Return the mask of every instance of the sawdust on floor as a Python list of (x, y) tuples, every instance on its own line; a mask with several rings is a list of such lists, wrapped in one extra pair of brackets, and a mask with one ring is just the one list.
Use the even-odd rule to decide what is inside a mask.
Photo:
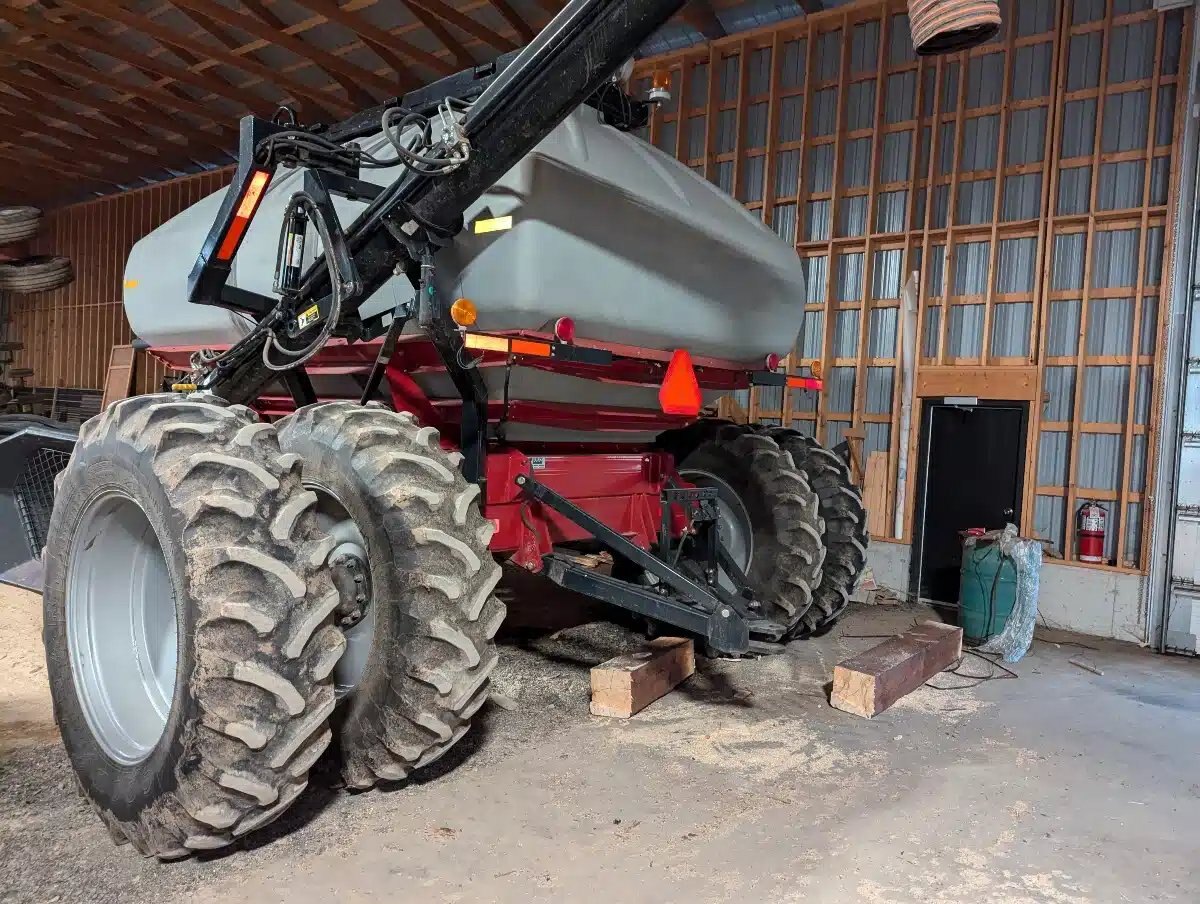
[(42, 598), (35, 593), (0, 584), (0, 750), (55, 740), (57, 736), (50, 699), (42, 641)]

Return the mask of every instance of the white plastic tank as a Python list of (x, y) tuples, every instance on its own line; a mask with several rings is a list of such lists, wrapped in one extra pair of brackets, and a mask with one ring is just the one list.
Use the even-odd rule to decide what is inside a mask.
[[(573, 317), (579, 337), (669, 350), (684, 347), (697, 354), (756, 364), (770, 353), (785, 354), (794, 346), (802, 320), (805, 293), (802, 267), (794, 251), (740, 204), (677, 161), (634, 137), (602, 124), (593, 108), (578, 109), (466, 212), (467, 229), (437, 257), (437, 283), (448, 297), (470, 297), (479, 311), (479, 329), (547, 329), (558, 317)], [(222, 346), (235, 342), (247, 327), (246, 319), (219, 308), (186, 303), (187, 276), (221, 202), (223, 191), (196, 203), (136, 243), (126, 268), (125, 308), (134, 332), (152, 346)], [(235, 259), (230, 284), (270, 295), (283, 208), (301, 184), (302, 173), (282, 171), (274, 179)], [(367, 314), (391, 308), (414, 291), (406, 279), (394, 277), (363, 310)], [(476, 235), (475, 221), (511, 216), (511, 228)], [(399, 170), (364, 170), (364, 178), (386, 186), (398, 176)], [(338, 213), (347, 227), (363, 204), (337, 199)], [(382, 135), (362, 143), (378, 157), (395, 156)]]

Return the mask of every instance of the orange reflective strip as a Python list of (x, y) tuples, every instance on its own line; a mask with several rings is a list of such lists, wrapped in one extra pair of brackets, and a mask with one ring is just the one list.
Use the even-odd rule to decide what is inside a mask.
[(792, 388), (804, 389), (820, 391), (823, 387), (823, 381), (818, 379), (796, 376), (791, 376), (787, 378), (787, 385)]
[(217, 258), (223, 261), (229, 260), (234, 255), (260, 201), (271, 174), (267, 171), (259, 170), (255, 171), (239, 204), (230, 227), (219, 248)]
[(521, 354), (542, 357), (550, 357), (552, 350), (551, 344), (519, 339), (513, 339), (511, 342), (511, 350), (513, 354)]
[(509, 353), (509, 339), (474, 333), (466, 333), (464, 340), (465, 348)]

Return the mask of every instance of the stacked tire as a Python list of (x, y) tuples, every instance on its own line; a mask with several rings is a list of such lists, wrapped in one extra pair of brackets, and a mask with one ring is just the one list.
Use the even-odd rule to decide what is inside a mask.
[[(28, 294), (53, 290), (70, 284), (74, 278), (73, 269), (69, 258), (58, 256), (34, 256), (0, 264), (0, 291), (22, 294)], [(42, 225), (42, 212), (36, 207), (1, 207), (0, 212), (0, 248), (28, 241), (37, 235)]]

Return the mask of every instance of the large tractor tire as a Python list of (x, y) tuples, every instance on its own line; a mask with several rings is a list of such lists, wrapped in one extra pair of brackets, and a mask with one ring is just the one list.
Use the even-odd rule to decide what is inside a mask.
[(865, 510), (860, 492), (852, 483), (848, 467), (842, 458), (804, 434), (785, 428), (769, 428), (764, 432), (790, 454), (797, 467), (804, 472), (817, 495), (824, 524), (823, 542), (827, 552), (821, 582), (814, 590), (813, 605), (803, 618), (796, 636), (817, 635), (828, 631), (848, 607), (850, 596), (865, 565), (869, 535)]
[(74, 279), (74, 272), (70, 259), (63, 257), (34, 257), (8, 264), (0, 264), (0, 290), (21, 294), (30, 294), (57, 289), (70, 284)]
[(797, 630), (813, 602), (814, 589), (820, 585), (825, 552), (821, 539), (824, 529), (816, 495), (804, 473), (795, 467), (790, 456), (771, 438), (744, 427), (725, 425), (716, 427), (714, 438), (701, 442), (678, 466), (680, 476), (694, 485), (717, 487), (721, 540), (733, 559), (744, 569), (761, 604), (763, 616), (782, 626), (788, 633)]
[(489, 696), (489, 676), (499, 660), (493, 639), (506, 613), (493, 591), (502, 573), (487, 547), (495, 527), (479, 513), (479, 486), (467, 482), (457, 468), (461, 457), (441, 449), (437, 430), (419, 426), (409, 414), (393, 412), (376, 403), (333, 402), (304, 408), (280, 422), (281, 447), (303, 457), (305, 484), (316, 494), (323, 524), (338, 541), (332, 558), (335, 582), (343, 589), (344, 606), (338, 612), (348, 639), (348, 651), (337, 672), (338, 690), (345, 697), (335, 723), (344, 779), (352, 788), (368, 788), (383, 780), (399, 780), (442, 756), (468, 732), (472, 718)]
[(144, 854), (173, 858), (226, 845), (277, 818), (305, 788), (309, 769), (332, 739), (327, 721), (336, 703), (331, 673), (345, 645), (342, 635), (330, 622), (338, 597), (325, 562), (333, 541), (320, 531), (312, 510), (316, 498), (302, 488), (298, 457), (281, 453), (274, 428), (245, 407), (166, 394), (122, 400), (83, 425), (71, 461), (59, 477), (45, 558), (44, 637), (55, 717), (81, 788), (118, 842), (129, 841)]
[(42, 212), (39, 208), (24, 206), (16, 207), (0, 207), (0, 246), (23, 241), (35, 237), (40, 230), (42, 221)]

